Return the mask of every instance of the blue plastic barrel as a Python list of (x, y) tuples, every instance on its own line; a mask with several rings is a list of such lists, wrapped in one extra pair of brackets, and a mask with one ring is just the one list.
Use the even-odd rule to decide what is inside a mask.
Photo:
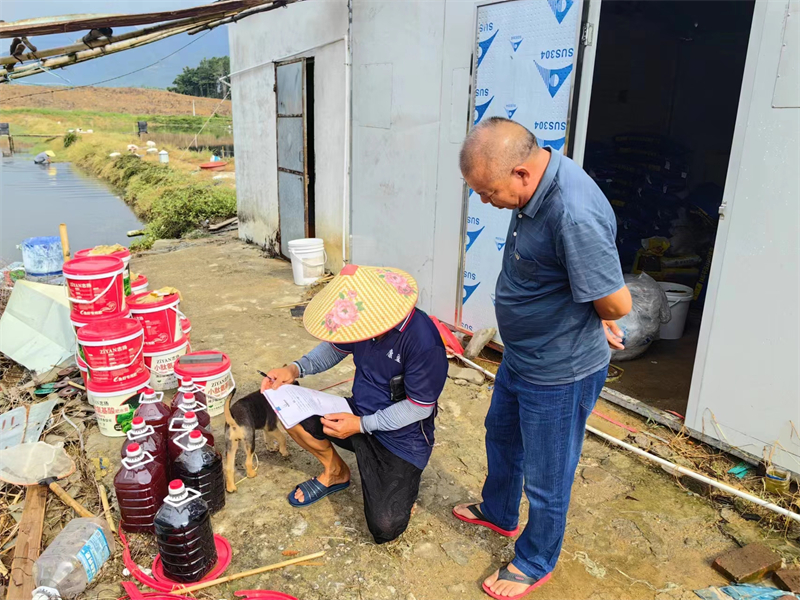
[(62, 244), (59, 236), (48, 236), (44, 237), (36, 237), (25, 239), (20, 246), (22, 253), (23, 262), (27, 275), (37, 277), (61, 275), (63, 262)]

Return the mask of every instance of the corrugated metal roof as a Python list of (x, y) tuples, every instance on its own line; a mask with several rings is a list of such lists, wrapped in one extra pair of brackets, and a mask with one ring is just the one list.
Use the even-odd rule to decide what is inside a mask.
[(0, 38), (8, 38), (80, 31), (100, 27), (117, 27), (141, 25), (195, 17), (210, 17), (269, 3), (269, 0), (223, 0), (214, 3), (180, 10), (133, 14), (79, 14), (37, 18), (5, 23), (0, 23)]

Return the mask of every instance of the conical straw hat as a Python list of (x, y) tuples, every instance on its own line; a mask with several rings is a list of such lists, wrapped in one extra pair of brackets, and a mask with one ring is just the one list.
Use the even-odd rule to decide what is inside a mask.
[(398, 269), (347, 265), (308, 305), (304, 314), (304, 326), (309, 333), (320, 340), (336, 343), (350, 343), (368, 340), (389, 331), (403, 321), (415, 307), (418, 296), (417, 282), (407, 273)]

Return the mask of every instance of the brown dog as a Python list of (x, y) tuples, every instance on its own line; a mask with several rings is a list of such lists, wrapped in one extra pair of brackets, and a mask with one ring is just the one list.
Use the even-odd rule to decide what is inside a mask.
[(278, 450), (283, 457), (288, 456), (285, 433), (279, 428), (277, 416), (267, 400), (260, 392), (254, 392), (238, 400), (231, 406), (232, 393), (225, 401), (224, 410), (226, 425), (225, 429), (226, 449), (226, 486), (227, 492), (232, 493), (236, 491), (235, 478), (235, 462), (239, 441), (244, 443), (246, 454), (245, 462), (247, 477), (255, 477), (256, 471), (253, 462), (255, 450), (255, 432), (259, 429), (263, 430), (265, 441), (270, 448), (268, 435), (272, 437), (273, 443), (277, 443)]

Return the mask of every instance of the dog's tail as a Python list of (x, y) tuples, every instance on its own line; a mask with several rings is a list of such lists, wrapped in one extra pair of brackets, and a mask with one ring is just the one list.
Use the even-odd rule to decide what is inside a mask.
[(236, 392), (236, 388), (234, 387), (230, 394), (227, 397), (224, 404), (224, 414), (226, 423), (228, 426), (235, 427), (238, 425), (232, 416), (230, 409), (230, 403)]

